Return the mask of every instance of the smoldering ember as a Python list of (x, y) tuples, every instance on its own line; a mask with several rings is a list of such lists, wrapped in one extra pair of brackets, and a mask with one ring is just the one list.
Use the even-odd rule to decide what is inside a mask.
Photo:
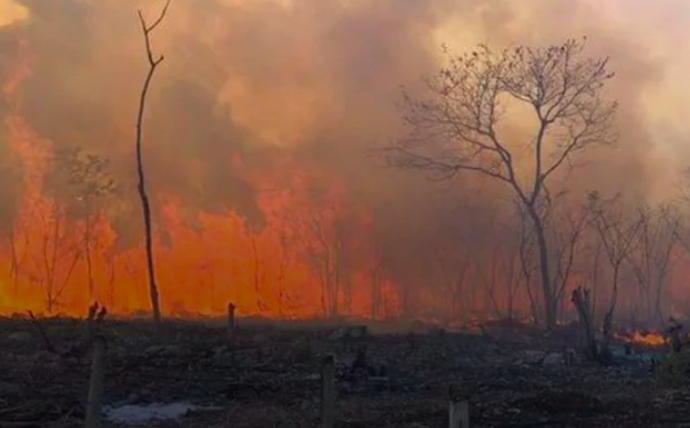
[(690, 21), (690, 5), (645, 2), (450, 0), (0, 0), (0, 427), (417, 427), (690, 427), (689, 284), (690, 257), (689, 94), (690, 47), (681, 42)]

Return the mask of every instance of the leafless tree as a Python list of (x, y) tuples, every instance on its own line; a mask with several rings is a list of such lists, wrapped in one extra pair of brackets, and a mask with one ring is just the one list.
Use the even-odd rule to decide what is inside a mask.
[(496, 295), (496, 290), (499, 279), (499, 271), (500, 267), (499, 258), (500, 247), (496, 244), (493, 248), (489, 248), (484, 252), (474, 252), (474, 263), (476, 267), (475, 271), (480, 282), (484, 300), (482, 316), (486, 316), (492, 313), (496, 319), (501, 319), (502, 315), (500, 305)]
[(591, 192), (588, 196), (588, 205), (606, 257), (611, 269), (611, 294), (609, 304), (603, 319), (604, 353), (613, 333), (613, 318), (618, 298), (620, 274), (624, 261), (629, 259), (634, 243), (643, 223), (638, 215), (631, 216), (626, 211), (620, 197), (616, 197), (608, 200), (603, 199), (598, 192)]
[(370, 263), (369, 275), (370, 297), (370, 315), (373, 320), (378, 319), (381, 312), (382, 301), (385, 297), (382, 293), (382, 285), (385, 278), (385, 263), (384, 252), (379, 242), (374, 242), (372, 245), (373, 254)]
[(308, 217), (300, 219), (301, 225), (301, 235), (305, 249), (307, 261), (312, 271), (319, 279), (322, 289), (322, 309), (325, 316), (338, 316), (341, 308), (341, 298), (343, 290), (343, 281), (348, 272), (348, 252), (347, 234), (341, 224), (346, 221), (336, 208), (326, 205), (315, 207), (310, 213)]
[(471, 259), (462, 248), (451, 249), (440, 247), (436, 250), (438, 267), (444, 286), (444, 295), (448, 300), (450, 313), (450, 317), (453, 321), (457, 321), (460, 315), (461, 304), (463, 304), (462, 299), (465, 294), (465, 285), (469, 270)]
[(17, 155), (9, 145), (0, 142), (0, 190), (0, 235), (7, 242), (10, 252), (10, 275), (13, 281), (13, 286), (15, 297), (18, 293), (18, 289), (21, 265), (26, 256), (26, 250), (23, 256), (19, 256), (17, 243), (19, 219), (19, 207), (22, 195), (23, 186), (22, 181), (24, 172), (21, 161)]
[(294, 256), (294, 238), (288, 231), (287, 227), (284, 222), (281, 223), (279, 234), (280, 250), (280, 260), (278, 268), (278, 275), (276, 280), (278, 289), (278, 295), (279, 315), (283, 316), (287, 297), (287, 292), (285, 284), (286, 276), (288, 272)]
[[(483, 266), (479, 269), (479, 275), (482, 279), (489, 302), (494, 313), (498, 318), (515, 319), (515, 301), (521, 288), (525, 285), (528, 278), (524, 274), (521, 255), (522, 241), (522, 230), (514, 228), (514, 225), (495, 222), (492, 229), (495, 245), (486, 253), (479, 256), (482, 260), (477, 260), (475, 264)], [(497, 293), (502, 297), (499, 301)]]
[[(518, 47), (496, 52), (485, 46), (480, 46), (473, 52), (458, 56), (449, 56), (449, 65), (432, 78), (425, 79), (429, 95), (418, 99), (404, 90), (402, 106), (403, 118), (410, 131), (408, 136), (385, 150), (389, 163), (397, 167), (425, 170), (438, 179), (449, 178), (463, 171), (474, 172), (503, 183), (511, 190), (530, 218), (536, 238), (546, 325), (551, 329), (556, 323), (557, 302), (549, 264), (549, 245), (545, 219), (540, 207), (547, 195), (549, 182), (560, 170), (574, 167), (577, 156), (592, 146), (613, 143), (616, 137), (612, 125), (617, 105), (604, 100), (602, 90), (614, 74), (608, 71), (608, 59), (591, 59), (583, 56), (584, 42), (568, 40), (561, 45), (535, 48)], [(499, 125), (505, 123), (508, 103), (517, 103), (529, 107), (536, 118), (533, 138), (523, 145), (499, 132)]]
[(589, 268), (585, 276), (587, 279), (588, 289), (590, 293), (591, 309), (591, 316), (594, 321), (597, 316), (597, 306), (599, 294), (599, 288), (601, 279), (604, 275), (604, 251), (602, 243), (595, 228), (590, 228), (587, 234), (586, 243), (587, 241), (585, 261), (587, 259)]
[[(583, 238), (590, 223), (590, 217), (586, 208), (578, 209), (567, 203), (563, 203), (558, 214), (554, 214), (551, 219), (553, 223), (550, 229), (552, 237), (552, 256), (554, 268), (554, 297), (560, 305), (564, 305), (566, 300), (566, 292), (575, 271), (579, 257), (584, 253), (583, 249), (586, 243)], [(564, 309), (561, 307), (561, 314)]]
[(115, 182), (109, 171), (109, 161), (101, 156), (93, 153), (89, 153), (78, 147), (68, 147), (55, 150), (52, 157), (51, 167), (46, 176), (44, 190), (50, 195), (61, 200), (62, 205), (68, 218), (80, 221), (83, 250), (82, 254), (86, 265), (89, 297), (93, 299), (95, 290), (93, 253), (98, 244), (98, 238), (95, 233), (95, 228), (99, 220), (104, 214), (104, 205), (110, 196), (116, 192)]
[(111, 253), (107, 253), (105, 257), (106, 278), (107, 302), (108, 307), (115, 307), (115, 295), (116, 289), (115, 285), (117, 278), (116, 272), (117, 272), (116, 265), (117, 267), (117, 254)]
[(75, 234), (69, 223), (64, 206), (59, 200), (51, 201), (48, 214), (41, 213), (37, 221), (43, 224), (41, 226), (44, 233), (37, 253), (40, 257), (33, 260), (33, 271), (26, 272), (31, 283), (39, 286), (43, 291), (46, 310), (50, 313), (59, 305), (61, 296), (69, 284), (71, 278), (75, 268), (82, 254), (82, 248), (80, 240), (74, 240)]
[(465, 286), (473, 257), (469, 253), (470, 242), (463, 234), (459, 227), (440, 222), (434, 241), (434, 247), (435, 263), (443, 286), (441, 300), (449, 305), (449, 316), (452, 321), (457, 321), (460, 316), (460, 310), (466, 293)]
[(147, 97), (156, 69), (164, 61), (164, 56), (155, 57), (152, 49), (150, 35), (161, 23), (165, 17), (169, 8), (171, 0), (167, 0), (157, 19), (150, 26), (146, 21), (141, 11), (138, 12), (145, 43), (146, 53), (149, 66), (148, 72), (145, 78), (139, 100), (139, 106), (137, 118), (136, 149), (136, 157), (138, 177), (138, 183), (137, 188), (142, 208), (145, 238), (145, 246), (149, 284), (149, 289), (154, 322), (160, 323), (161, 317), (159, 302), (159, 292), (156, 282), (153, 249), (151, 211), (149, 198), (146, 188), (142, 151), (144, 115)]
[(263, 285), (265, 281), (266, 274), (257, 243), (256, 237), (258, 233), (257, 228), (251, 224), (248, 229), (253, 265), (252, 276), (251, 281), (254, 289), (257, 308), (261, 311), (265, 311), (267, 308), (263, 300), (262, 291), (263, 293)]
[(584, 344), (586, 354), (590, 359), (600, 361), (602, 357), (596, 340), (595, 333), (596, 330), (593, 313), (593, 305), (591, 297), (591, 290), (578, 285), (572, 292), (572, 296), (571, 300), (577, 310), (579, 318), (582, 337), (581, 339)]
[(641, 296), (640, 303), (644, 302), (646, 311), (646, 320), (663, 324), (665, 320), (662, 309), (662, 299), (666, 288), (673, 251), (678, 241), (680, 226), (680, 217), (678, 212), (669, 206), (663, 206), (656, 208), (651, 207), (647, 204), (642, 204), (636, 209), (641, 222), (639, 234), (637, 234), (635, 246), (629, 257), (637, 282)]
[(506, 298), (505, 316), (509, 319), (514, 319), (515, 315), (515, 301), (522, 288), (525, 284), (526, 277), (521, 274), (521, 259), (520, 255), (521, 243), (521, 230), (517, 234), (513, 231), (507, 230), (505, 235), (511, 238), (504, 245), (500, 252), (500, 256), (499, 261), (501, 262), (502, 280), (504, 285)]

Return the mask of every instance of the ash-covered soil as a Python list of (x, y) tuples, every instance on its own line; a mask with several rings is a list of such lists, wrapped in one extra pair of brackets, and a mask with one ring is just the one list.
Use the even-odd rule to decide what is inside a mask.
[[(449, 395), (465, 395), (469, 398), (472, 427), (566, 427), (645, 428), (690, 426), (690, 385), (670, 388), (658, 383), (653, 360), (661, 357), (659, 349), (633, 349), (632, 355), (625, 355), (623, 346), (618, 347), (618, 364), (606, 367), (575, 358), (567, 365), (563, 358), (575, 341), (570, 329), (546, 337), (538, 331), (514, 325), (487, 327), (482, 334), (465, 334), (431, 331), (424, 334), (363, 334), (359, 329), (339, 328), (318, 323), (305, 324), (241, 322), (232, 342), (222, 325), (197, 322), (167, 321), (159, 329), (146, 321), (107, 321), (102, 325), (102, 332), (107, 338), (105, 389), (105, 403), (112, 406), (186, 402), (214, 409), (190, 413), (175, 421), (147, 423), (147, 427), (320, 427), (320, 369), (323, 356), (334, 354), (337, 371), (337, 426), (342, 428), (411, 427), (447, 427)], [(90, 355), (78, 346), (83, 339), (84, 321), (59, 319), (33, 321), (14, 318), (0, 320), (0, 427), (82, 427), (90, 370)], [(122, 423), (107, 422), (105, 427), (130, 426)], [(382, 324), (369, 329), (375, 333), (384, 330)]]

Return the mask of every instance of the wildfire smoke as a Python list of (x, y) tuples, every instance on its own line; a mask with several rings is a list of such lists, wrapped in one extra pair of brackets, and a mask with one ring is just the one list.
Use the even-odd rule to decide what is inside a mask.
[[(228, 301), (236, 302), (239, 313), (291, 317), (343, 313), (366, 316), (412, 316), (438, 319), (492, 315), (514, 306), (516, 312), (527, 313), (528, 295), (517, 284), (516, 220), (501, 188), (470, 176), (448, 185), (431, 184), (413, 175), (386, 170), (367, 153), (376, 142), (395, 137), (400, 129), (395, 105), (400, 83), (416, 87), (420, 75), (436, 71), (442, 41), (459, 51), (484, 40), (500, 46), (512, 43), (544, 44), (587, 33), (592, 55), (610, 55), (619, 74), (610, 96), (621, 100), (621, 147), (614, 158), (607, 153), (591, 153), (591, 161), (607, 168), (589, 168), (568, 179), (573, 193), (586, 189), (624, 190), (657, 198), (666, 197), (680, 149), (672, 144), (689, 134), (677, 121), (689, 98), (671, 82), (690, 56), (666, 48), (687, 22), (668, 6), (651, 7), (637, 0), (626, 10), (610, 7), (616, 23), (602, 16), (602, 6), (591, 1), (561, 2), (534, 0), (517, 4), (501, 1), (304, 0), (295, 1), (177, 0), (155, 43), (167, 59), (153, 87), (144, 153), (154, 202), (157, 266), (164, 314), (215, 314), (224, 312)], [(0, 151), (2, 258), (0, 274), (0, 311), (32, 310), (81, 314), (91, 299), (98, 299), (114, 313), (128, 314), (149, 309), (138, 206), (134, 192), (133, 118), (145, 63), (135, 11), (160, 6), (149, 0), (0, 0), (0, 30), (0, 81), (2, 85)]]

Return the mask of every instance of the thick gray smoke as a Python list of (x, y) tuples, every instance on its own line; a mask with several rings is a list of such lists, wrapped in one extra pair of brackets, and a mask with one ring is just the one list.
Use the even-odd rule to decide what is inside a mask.
[[(659, 136), (670, 118), (658, 112), (668, 104), (684, 108), (682, 91), (668, 91), (667, 77), (689, 58), (666, 48), (688, 23), (690, 6), (652, 5), (640, 0), (620, 11), (590, 0), (466, 1), (436, 0), (291, 0), (173, 0), (168, 19), (153, 36), (154, 48), (167, 57), (156, 79), (148, 107), (145, 160), (149, 169), (149, 184), (156, 196), (158, 214), (164, 197), (173, 195), (187, 214), (186, 221), (193, 227), (198, 211), (218, 213), (233, 210), (249, 221), (261, 223), (262, 216), (256, 202), (258, 187), (233, 167), (237, 161), (248, 171), (272, 168), (275, 160), (289, 155), (306, 167), (326, 170), (345, 183), (352, 198), (370, 206), (389, 257), (396, 259), (403, 277), (411, 267), (407, 262), (448, 224), (480, 218), (509, 204), (495, 201), (503, 193), (485, 182), (478, 192), (476, 178), (463, 175), (450, 184), (430, 184), (421, 176), (382, 168), (380, 161), (368, 155), (368, 148), (396, 137), (400, 121), (395, 107), (401, 83), (415, 88), (421, 76), (436, 71), (442, 42), (459, 51), (482, 41), (498, 47), (519, 43), (534, 45), (557, 43), (568, 37), (589, 36), (591, 56), (610, 56), (618, 76), (609, 94), (621, 102), (619, 149), (614, 152), (593, 152), (590, 167), (572, 176), (570, 186), (575, 192), (596, 188), (658, 194), (669, 179), (669, 160), (676, 157), (663, 137), (688, 135), (685, 128)], [(162, 2), (137, 0), (13, 0), (28, 10), (27, 18), (0, 27), (0, 77), (4, 80), (16, 70), (18, 42), (27, 43), (34, 59), (31, 76), (22, 83), (19, 97), (30, 127), (57, 147), (81, 147), (110, 159), (127, 204), (114, 219), (123, 248), (132, 244), (139, 231), (139, 213), (133, 191), (133, 147), (135, 110), (146, 65), (136, 9), (140, 6), (152, 18)]]

